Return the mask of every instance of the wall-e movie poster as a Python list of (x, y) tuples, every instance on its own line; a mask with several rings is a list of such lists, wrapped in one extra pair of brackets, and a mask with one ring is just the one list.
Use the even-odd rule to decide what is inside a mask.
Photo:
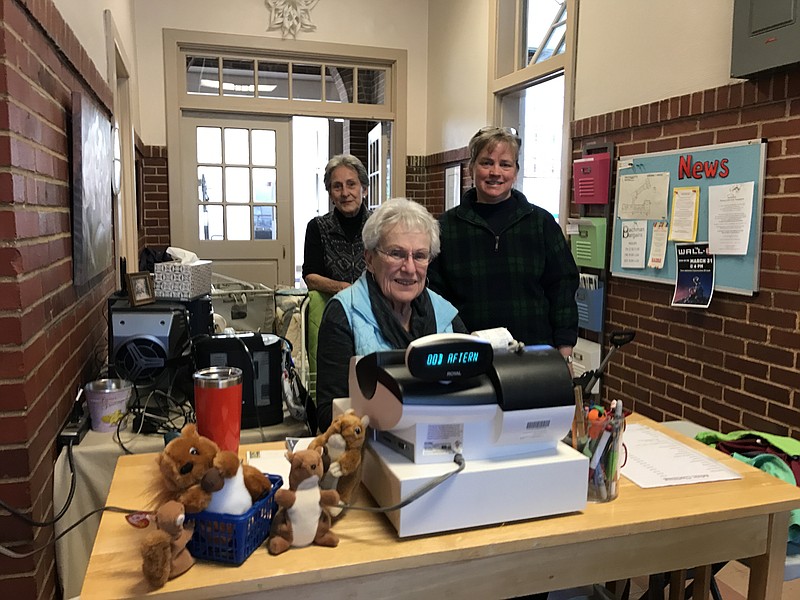
[(708, 242), (698, 243), (676, 244), (677, 273), (672, 305), (696, 308), (708, 308), (712, 299), (714, 286), (714, 255), (710, 253)]

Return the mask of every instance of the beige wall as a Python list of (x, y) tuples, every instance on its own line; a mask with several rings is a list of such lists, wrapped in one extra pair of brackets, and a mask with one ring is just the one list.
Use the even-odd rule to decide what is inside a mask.
[(730, 53), (733, 9), (733, 0), (671, 0), (667, 2), (644, 2), (640, 0), (594, 0), (580, 3), (576, 81), (575, 118), (579, 119), (656, 101), (671, 97), (725, 85), (730, 82)]
[[(129, 75), (134, 83), (132, 87), (136, 89), (137, 74), (138, 70), (136, 63), (136, 36), (133, 15), (133, 0), (52, 0), (56, 7), (84, 48), (100, 74), (108, 81), (107, 42), (104, 21), (104, 10), (109, 10), (124, 54), (128, 62)], [(136, 132), (140, 130), (139, 121), (138, 98), (132, 98), (131, 115)]]
[(485, 0), (432, 0), (429, 4), (428, 98), (427, 103), (428, 118), (426, 154), (432, 154), (465, 146), (473, 133), (487, 122), (488, 28), (490, 3)]
[(132, 7), (133, 0), (53, 0), (53, 2), (101, 74), (107, 77), (106, 40), (104, 30), (103, 11), (108, 8), (112, 13), (114, 21), (130, 59), (133, 60), (135, 48), (135, 36)]
[[(488, 13), (490, 2), (479, 0), (323, 0), (311, 12), (316, 32), (298, 34), (301, 40), (403, 48), (408, 50), (408, 154), (425, 155), (462, 147), (472, 131), (487, 121), (485, 84), (488, 66)], [(730, 44), (733, 0), (646, 2), (639, 0), (599, 0), (580, 3), (575, 110), (576, 120), (729, 83)], [(269, 14), (262, 0), (222, 3), (210, 0), (55, 0), (56, 5), (102, 74), (106, 73), (105, 44), (102, 10), (109, 7), (130, 58), (138, 67), (140, 122), (136, 130), (146, 144), (162, 145), (166, 143), (164, 105), (162, 27), (280, 37), (280, 32), (266, 32)]]
[[(406, 49), (408, 53), (408, 97), (409, 121), (407, 150), (409, 154), (425, 153), (428, 55), (428, 0), (325, 0), (318, 3), (311, 13), (311, 21), (318, 28), (312, 33), (298, 33), (298, 40)], [(145, 144), (162, 145), (166, 143), (164, 104), (162, 29), (169, 28), (271, 37), (281, 39), (280, 31), (267, 31), (269, 12), (262, 0), (223, 2), (212, 0), (136, 0), (134, 4), (137, 38), (137, 54), (140, 71), (141, 138)], [(285, 42), (289, 48), (294, 40), (287, 38)]]

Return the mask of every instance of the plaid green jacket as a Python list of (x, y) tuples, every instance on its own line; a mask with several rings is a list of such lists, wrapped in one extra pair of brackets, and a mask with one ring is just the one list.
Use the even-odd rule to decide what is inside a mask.
[(460, 205), (444, 213), (439, 219), (441, 226), (441, 252), (428, 269), (430, 287), (454, 304), (469, 331), (505, 326), (515, 339), (526, 344), (548, 344), (554, 346), (574, 346), (577, 340), (578, 317), (575, 296), (579, 281), (578, 270), (563, 232), (550, 213), (528, 202), (523, 194), (514, 189), (508, 202), (516, 204), (514, 215), (504, 230), (495, 234), (484, 220), (472, 208), (477, 196), (474, 188), (467, 191)]

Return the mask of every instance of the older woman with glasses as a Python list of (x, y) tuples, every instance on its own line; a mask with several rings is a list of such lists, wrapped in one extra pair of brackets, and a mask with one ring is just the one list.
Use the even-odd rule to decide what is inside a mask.
[(487, 127), (478, 131), (469, 142), (469, 170), (475, 186), (465, 192), (460, 205), (441, 215), (441, 252), (431, 265), (429, 273), (431, 287), (454, 304), (467, 327), (472, 331), (500, 327), (506, 327), (515, 339), (527, 344), (547, 344), (557, 348), (567, 361), (571, 363), (572, 350), (577, 340), (578, 317), (575, 295), (579, 281), (578, 270), (562, 230), (549, 212), (528, 202), (527, 198), (513, 187), (519, 172), (520, 139), (513, 129), (498, 127)]
[(348, 396), (348, 378), (350, 357), (385, 350), (406, 348), (411, 341), (427, 334), (467, 331), (452, 304), (426, 288), (428, 265), (439, 251), (439, 224), (422, 205), (403, 198), (394, 198), (385, 202), (369, 217), (362, 231), (365, 250), (366, 271), (353, 285), (335, 295), (327, 304), (320, 326), (318, 339), (317, 408), (320, 430), (325, 431), (331, 423), (333, 398)]

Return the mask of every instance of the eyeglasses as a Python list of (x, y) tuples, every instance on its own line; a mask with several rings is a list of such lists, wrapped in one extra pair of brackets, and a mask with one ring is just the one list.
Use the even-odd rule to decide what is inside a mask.
[(376, 250), (388, 258), (391, 263), (398, 265), (405, 263), (410, 256), (416, 264), (425, 265), (431, 261), (431, 255), (429, 251), (421, 250), (410, 252), (397, 248), (386, 251), (380, 248), (376, 248)]

